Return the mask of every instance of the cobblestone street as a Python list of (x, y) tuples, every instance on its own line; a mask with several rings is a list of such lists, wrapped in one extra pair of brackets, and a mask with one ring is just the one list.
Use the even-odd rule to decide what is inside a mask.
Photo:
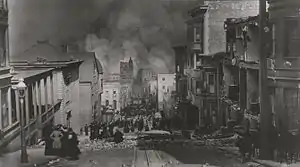
[(76, 161), (62, 160), (52, 163), (54, 164), (49, 163), (41, 167), (120, 167), (124, 164), (129, 166), (132, 164), (133, 156), (133, 149), (120, 149), (105, 151), (105, 150), (89, 152), (82, 153), (79, 160)]
[(204, 165), (220, 167), (249, 167), (250, 165), (257, 166), (260, 164), (252, 163), (253, 162), (249, 163), (242, 164), (239, 158), (233, 155), (222, 152), (216, 148), (210, 148), (203, 146), (193, 147), (189, 146), (173, 145), (169, 145), (165, 147), (165, 148), (158, 151), (155, 151), (158, 158), (156, 159), (160, 159), (165, 163), (163, 164), (167, 164), (170, 166), (188, 166), (186, 167), (193, 166), (199, 166)]

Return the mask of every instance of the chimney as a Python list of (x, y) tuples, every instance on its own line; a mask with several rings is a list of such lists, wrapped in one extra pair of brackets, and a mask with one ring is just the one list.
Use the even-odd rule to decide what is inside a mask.
[(67, 53), (74, 53), (79, 52), (79, 46), (76, 44), (68, 44), (67, 47)]
[(38, 39), (37, 44), (49, 44), (49, 40), (39, 40)]
[(62, 51), (65, 53), (74, 53), (79, 52), (79, 46), (76, 44), (63, 44), (62, 46), (61, 44)]

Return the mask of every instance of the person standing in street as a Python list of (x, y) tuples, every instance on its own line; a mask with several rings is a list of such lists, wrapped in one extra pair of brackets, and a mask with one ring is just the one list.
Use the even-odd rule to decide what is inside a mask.
[(84, 128), (85, 134), (87, 137), (88, 135), (89, 128), (87, 124), (86, 124)]
[(123, 133), (117, 128), (115, 133), (114, 134), (114, 142), (118, 144), (119, 143), (120, 143), (124, 140)]
[(45, 143), (45, 150), (44, 155), (46, 156), (50, 155), (54, 155), (53, 150), (53, 139), (50, 137), (54, 129), (51, 125), (48, 124), (46, 128), (45, 129), (45, 139), (44, 137)]
[(70, 157), (71, 157), (72, 160), (78, 160), (79, 158), (79, 154), (81, 153), (78, 147), (78, 143), (79, 143), (76, 133), (74, 132), (72, 128), (69, 128), (67, 134), (67, 145), (66, 147), (67, 153), (66, 155)]
[(61, 131), (59, 131), (61, 130), (57, 128), (51, 133), (50, 137), (53, 141), (53, 142), (52, 146), (55, 151), (56, 149), (55, 153), (56, 151), (55, 155), (59, 155), (60, 150), (62, 147), (61, 138), (62, 140), (63, 135)]

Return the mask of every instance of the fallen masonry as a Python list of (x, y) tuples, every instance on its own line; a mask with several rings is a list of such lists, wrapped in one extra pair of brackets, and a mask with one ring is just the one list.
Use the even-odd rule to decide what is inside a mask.
[(120, 149), (132, 148), (137, 145), (135, 140), (130, 140), (126, 139), (122, 142), (117, 144), (115, 142), (111, 142), (103, 140), (99, 140), (91, 141), (88, 139), (85, 140), (79, 143), (79, 147), (81, 151), (85, 152), (86, 151), (96, 151), (105, 150)]

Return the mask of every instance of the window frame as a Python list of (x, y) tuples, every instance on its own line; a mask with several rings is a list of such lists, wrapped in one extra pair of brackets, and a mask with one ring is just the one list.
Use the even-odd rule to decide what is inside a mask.
[[(300, 27), (300, 19), (292, 17), (293, 18), (286, 18), (284, 21), (284, 53), (287, 53), (283, 55), (285, 56), (283, 57), (288, 58), (300, 58), (300, 54), (291, 54), (291, 52), (297, 53), (297, 49), (296, 51), (290, 48), (291, 44), (293, 44), (293, 42), (298, 43), (300, 44), (300, 31), (298, 30)], [(292, 24), (296, 24), (295, 29), (291, 24), (290, 26), (290, 22)], [(295, 48), (297, 48), (296, 46)]]
[[(284, 107), (287, 112), (288, 116), (288, 128), (289, 130), (293, 130), (298, 128), (297, 121), (299, 114), (299, 107), (300, 95), (299, 88), (284, 88), (283, 92), (284, 102)], [(296, 93), (296, 97), (292, 97), (295, 96), (294, 92), (298, 92)], [(294, 104), (291, 104), (292, 103)]]
[[(9, 88), (7, 87), (1, 88), (1, 92), (0, 90), (1, 96), (0, 94), (1, 98), (1, 103), (0, 101), (1, 106), (0, 111), (1, 111), (0, 115), (1, 113), (1, 123), (0, 127), (3, 129), (7, 128), (9, 125), (10, 124), (9, 119), (9, 98), (8, 100), (9, 96)], [(5, 102), (7, 106), (6, 107), (6, 111), (3, 111), (3, 105)], [(6, 98), (3, 98), (3, 94), (4, 96)], [(4, 92), (6, 93), (3, 93)], [(24, 115), (25, 117), (25, 114)]]

